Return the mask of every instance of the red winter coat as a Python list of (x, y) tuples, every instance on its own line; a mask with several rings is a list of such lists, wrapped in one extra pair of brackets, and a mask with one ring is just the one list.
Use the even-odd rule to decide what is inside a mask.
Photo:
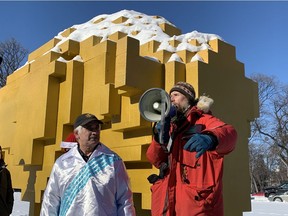
[[(204, 216), (224, 216), (223, 207), (222, 184), (224, 154), (230, 153), (235, 147), (237, 134), (234, 128), (230, 125), (226, 124), (210, 114), (206, 114), (195, 106), (188, 111), (186, 120), (178, 127), (173, 122), (170, 128), (170, 133), (174, 131), (174, 140), (170, 154), (166, 153), (157, 141), (154, 138), (148, 149), (146, 155), (148, 159), (155, 167), (160, 168), (161, 163), (169, 161), (169, 167), (165, 177), (156, 181), (151, 187), (152, 195), (152, 204), (151, 208), (152, 216)], [(217, 137), (218, 144), (215, 150), (207, 151), (197, 159), (196, 152), (188, 152), (182, 148), (189, 138), (185, 138), (187, 130), (192, 128), (197, 131), (200, 127), (200, 133), (211, 133)]]

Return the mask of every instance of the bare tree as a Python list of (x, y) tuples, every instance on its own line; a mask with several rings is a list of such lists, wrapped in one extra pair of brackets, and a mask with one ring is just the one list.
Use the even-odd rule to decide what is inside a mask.
[[(256, 119), (251, 124), (252, 135), (250, 139), (250, 143), (261, 145), (262, 148), (265, 148), (265, 154), (263, 154), (263, 158), (266, 168), (261, 168), (258, 167), (257, 173), (255, 169), (251, 170), (251, 166), (255, 168), (256, 164), (250, 165), (251, 176), (255, 178), (250, 180), (257, 182), (258, 185), (261, 185), (259, 175), (266, 176), (267, 179), (261, 179), (262, 183), (263, 181), (268, 184), (281, 182), (283, 180), (288, 178), (288, 85), (280, 83), (273, 77), (260, 74), (255, 74), (251, 78), (258, 83), (259, 105), (260, 117)], [(249, 156), (254, 157), (259, 155), (255, 151)], [(267, 167), (270, 173), (269, 175), (263, 175), (266, 171)], [(251, 160), (252, 163), (256, 161)], [(282, 175), (284, 170), (284, 176)], [(257, 178), (253, 176), (257, 175)], [(259, 171), (262, 172), (257, 174)]]
[(6, 81), (7, 77), (8, 76), (13, 73), (16, 69), (18, 69), (20, 65), (28, 53), (28, 50), (23, 47), (16, 39), (12, 38), (3, 42), (0, 42), (0, 56), (2, 60), (2, 63), (0, 63), (0, 88), (6, 85)]

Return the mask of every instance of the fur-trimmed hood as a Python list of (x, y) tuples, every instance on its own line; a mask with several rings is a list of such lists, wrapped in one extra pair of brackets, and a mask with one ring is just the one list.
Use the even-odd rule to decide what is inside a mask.
[(197, 108), (201, 110), (205, 113), (208, 113), (209, 112), (212, 105), (214, 101), (213, 99), (207, 96), (200, 96), (196, 105)]

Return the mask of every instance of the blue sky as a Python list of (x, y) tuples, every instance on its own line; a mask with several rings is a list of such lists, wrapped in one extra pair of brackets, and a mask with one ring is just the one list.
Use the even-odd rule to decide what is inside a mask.
[(111, 14), (124, 9), (137, 11), (149, 15), (158, 15), (163, 17), (175, 25), (185, 33), (196, 31), (204, 33), (217, 34), (228, 43), (236, 47), (236, 57), (238, 61), (244, 63), (246, 76), (250, 76), (253, 73), (260, 73), (275, 76), (281, 83), (288, 84), (288, 11), (288, 1), (207, 1), (92, 1), (11, 1), (0, 1), (0, 41), (2, 42), (13, 37), (31, 52), (50, 40), (60, 32), (76, 24), (81, 24), (86, 22), (96, 16), (102, 14)]

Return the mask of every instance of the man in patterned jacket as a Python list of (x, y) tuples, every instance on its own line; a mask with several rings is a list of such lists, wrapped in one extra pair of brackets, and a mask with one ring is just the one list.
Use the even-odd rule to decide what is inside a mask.
[(95, 115), (87, 113), (79, 116), (74, 123), (74, 132), (78, 145), (72, 148), (66, 153), (59, 157), (56, 161), (52, 169), (48, 183), (45, 191), (40, 214), (42, 216), (83, 216), (93, 216), (97, 215), (106, 216), (135, 216), (135, 211), (132, 198), (132, 194), (128, 177), (125, 166), (121, 158), (115, 153), (106, 147), (100, 140), (100, 132), (102, 121), (98, 120)]

